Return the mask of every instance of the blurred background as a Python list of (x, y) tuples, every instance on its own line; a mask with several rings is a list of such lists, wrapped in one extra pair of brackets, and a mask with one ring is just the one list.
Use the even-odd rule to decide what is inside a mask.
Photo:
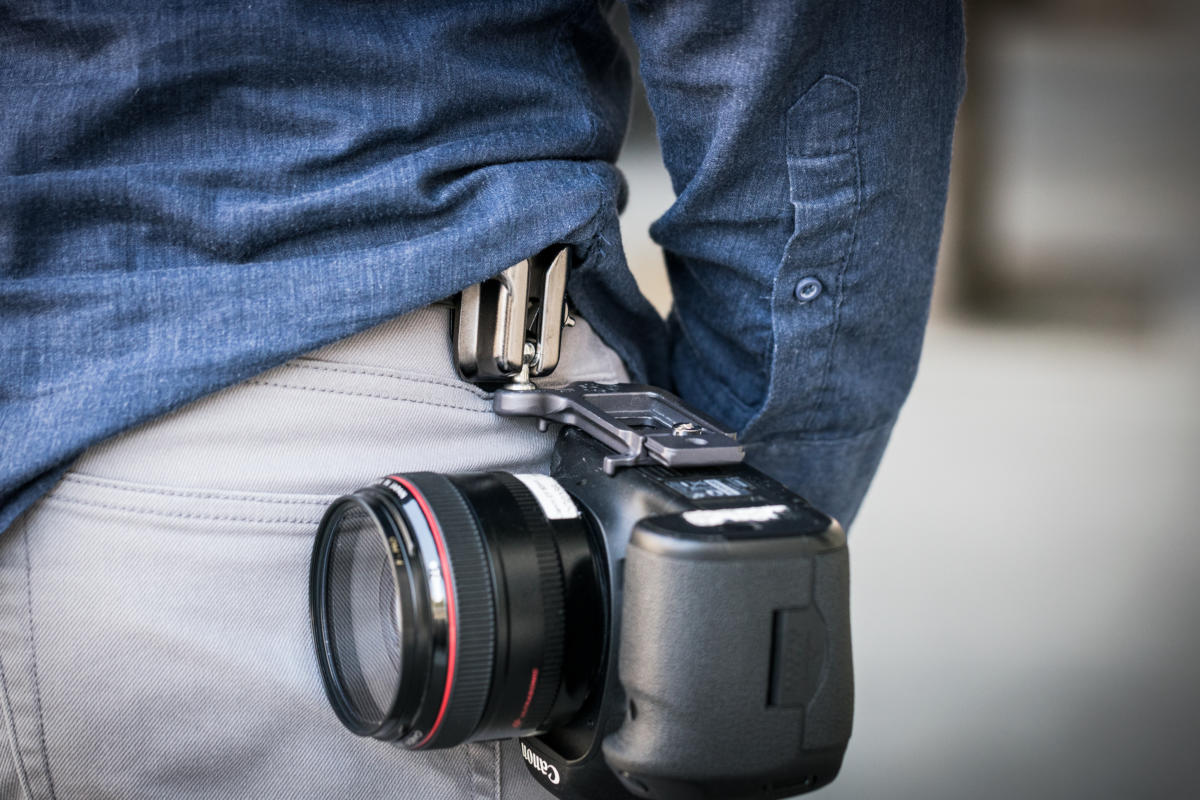
[[(932, 321), (917, 381), (851, 537), (858, 711), (843, 773), (821, 798), (979, 798), (1200, 798), (1200, 155), (1200, 4), (1191, 0), (1029, 0), (1022, 2), (968, 2), (968, 92), (960, 116)], [(629, 258), (643, 290), (664, 314), (671, 302), (661, 255), (645, 231), (673, 200), (644, 98), (638, 98), (622, 167), (631, 187), (622, 229)]]

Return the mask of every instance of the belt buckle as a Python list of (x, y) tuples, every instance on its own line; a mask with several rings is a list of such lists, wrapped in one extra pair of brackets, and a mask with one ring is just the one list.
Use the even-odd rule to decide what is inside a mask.
[(518, 390), (535, 388), (531, 378), (546, 376), (553, 372), (560, 358), (562, 327), (574, 325), (566, 307), (565, 288), (570, 259), (569, 248), (556, 246), (515, 264), (494, 277), (466, 288), (458, 295), (453, 316), (453, 349), (456, 368), (464, 380), (487, 387)]

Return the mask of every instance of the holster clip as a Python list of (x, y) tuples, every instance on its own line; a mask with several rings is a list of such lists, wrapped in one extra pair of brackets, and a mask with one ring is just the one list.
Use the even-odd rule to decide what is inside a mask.
[(549, 375), (558, 364), (561, 347), (562, 327), (574, 324), (566, 309), (565, 288), (570, 256), (568, 248), (556, 246), (518, 263), (492, 278), (466, 288), (457, 297), (452, 334), (456, 367), (465, 380), (484, 386), (502, 384), (511, 389), (534, 388), (530, 379)]

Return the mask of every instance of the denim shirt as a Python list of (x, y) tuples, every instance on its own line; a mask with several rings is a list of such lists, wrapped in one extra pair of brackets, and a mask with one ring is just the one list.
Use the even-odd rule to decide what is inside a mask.
[(627, 122), (630, 67), (599, 6), (585, 1), (365, 3), (82, 0), (68, 4), (27, 0), (0, 8), (0, 529), (52, 487), (74, 457), (93, 443), (306, 352), (458, 291), (554, 243), (571, 244), (579, 260), (568, 287), (573, 303), (625, 360), (634, 377), (666, 386), (740, 432), (751, 460), (848, 523), (856, 513), (916, 370), (942, 219), (953, 121), (962, 87), (962, 19), (957, 2), (629, 2), (641, 66), (677, 200), (651, 231), (665, 250), (676, 306), (665, 324), (641, 296), (625, 264), (617, 222), (626, 189), (614, 164)]

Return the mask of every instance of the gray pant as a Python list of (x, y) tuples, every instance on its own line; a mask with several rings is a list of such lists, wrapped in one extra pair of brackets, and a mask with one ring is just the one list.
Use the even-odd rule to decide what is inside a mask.
[[(415, 754), (346, 732), (326, 702), (312, 650), (307, 609), (307, 572), (314, 528), (329, 500), (391, 471), (545, 470), (553, 436), (539, 433), (530, 421), (497, 418), (485, 394), (457, 380), (450, 359), (446, 309), (424, 309), (284, 365), (89, 450), (53, 491), (0, 537), (0, 798), (493, 798), (544, 798), (511, 745), (473, 744), (447, 751)], [(563, 360), (554, 380), (625, 380), (621, 361), (582, 323), (566, 332)]]

